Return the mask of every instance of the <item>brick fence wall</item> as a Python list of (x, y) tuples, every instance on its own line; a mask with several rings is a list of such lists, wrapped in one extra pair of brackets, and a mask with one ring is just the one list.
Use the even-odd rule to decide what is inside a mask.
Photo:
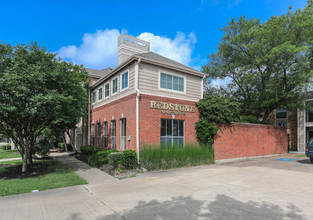
[(222, 126), (218, 132), (215, 138), (214, 146), (215, 150), (215, 160), (229, 159), (238, 158), (258, 156), (287, 153), (287, 129), (282, 127), (273, 126), (265, 125), (251, 124), (239, 123), (233, 123), (233, 126)]

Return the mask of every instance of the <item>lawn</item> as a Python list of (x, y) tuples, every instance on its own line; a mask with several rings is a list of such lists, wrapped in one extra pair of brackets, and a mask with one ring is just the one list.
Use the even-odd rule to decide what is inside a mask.
[(81, 178), (74, 172), (69, 168), (57, 161), (53, 160), (48, 160), (44, 161), (36, 161), (34, 165), (34, 169), (26, 175), (21, 174), (20, 170), (21, 168), (22, 161), (10, 161), (5, 163), (1, 163), (0, 167), (4, 164), (10, 164), (10, 167), (0, 168), (0, 192), (0, 196), (5, 196), (10, 195), (30, 192), (33, 190), (37, 190), (41, 191), (45, 190), (58, 188), (72, 186), (76, 185), (87, 184), (87, 182)]
[(17, 158), (21, 157), (20, 153), (16, 150), (0, 150), (0, 159), (16, 158)]

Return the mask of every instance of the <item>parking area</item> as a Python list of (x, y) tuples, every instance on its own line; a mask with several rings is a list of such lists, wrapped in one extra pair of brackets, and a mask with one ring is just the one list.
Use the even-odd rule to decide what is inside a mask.
[(308, 163), (308, 158), (293, 154), (284, 155), (218, 165), (219, 164), (143, 173), (133, 178), (95, 183), (82, 186), (78, 186), (52, 190), (36, 193), (31, 193), (5, 197), (0, 197), (0, 219), (137, 219), (252, 219), (313, 219), (312, 185), (313, 179), (313, 165)]
[(308, 173), (312, 173), (313, 171), (313, 164), (311, 164), (309, 158), (307, 157), (303, 154), (298, 154), (293, 153), (289, 154), (286, 154), (278, 156), (274, 156), (256, 159), (254, 159), (243, 161), (238, 161), (224, 164), (221, 166), (242, 167), (265, 167), (274, 169), (289, 170), (303, 172)]

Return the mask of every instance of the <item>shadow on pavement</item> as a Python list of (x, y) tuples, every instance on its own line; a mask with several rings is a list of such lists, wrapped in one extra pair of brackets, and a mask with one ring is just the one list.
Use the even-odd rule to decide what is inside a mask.
[[(218, 195), (216, 200), (205, 206), (203, 201), (196, 200), (189, 197), (173, 197), (171, 200), (163, 202), (159, 202), (155, 200), (148, 202), (139, 202), (137, 206), (130, 210), (123, 212), (120, 216), (116, 214), (95, 218), (98, 219), (125, 219), (129, 220), (146, 219), (152, 220), (169, 219), (186, 219), (190, 220), (197, 219), (241, 219), (258, 220), (262, 219), (266, 220), (271, 219), (297, 219), (299, 220), (304, 219), (299, 209), (291, 203), (287, 208), (283, 209), (279, 206), (274, 204), (262, 202), (261, 203), (249, 201), (245, 203), (224, 195)], [(73, 214), (69, 219), (81, 219), (79, 215)]]
[(298, 163), (307, 164), (311, 164), (309, 159), (305, 159), (301, 160), (297, 160)]

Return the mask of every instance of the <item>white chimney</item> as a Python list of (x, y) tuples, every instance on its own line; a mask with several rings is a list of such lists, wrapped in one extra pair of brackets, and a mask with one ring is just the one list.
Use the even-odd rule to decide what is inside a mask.
[(121, 34), (118, 39), (118, 65), (122, 63), (135, 54), (149, 52), (150, 50), (150, 43), (146, 41), (138, 39), (129, 35)]

